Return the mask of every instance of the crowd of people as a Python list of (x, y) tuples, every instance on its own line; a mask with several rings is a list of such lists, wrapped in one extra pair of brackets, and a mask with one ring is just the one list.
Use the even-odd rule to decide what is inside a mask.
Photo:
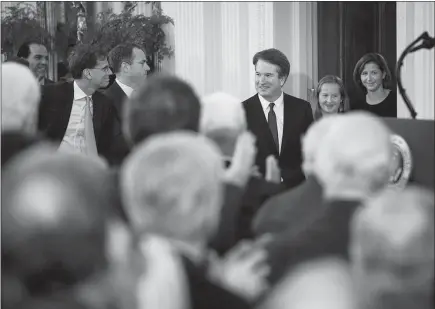
[(148, 73), (146, 53), (141, 46), (127, 43), (118, 45), (107, 53), (94, 43), (76, 45), (69, 56), (68, 78), (56, 83), (46, 78), (47, 52), (42, 44), (30, 42), (23, 45), (16, 59), (2, 64), (2, 223), (2, 308), (165, 309), (253, 308), (264, 309), (385, 309), (434, 308), (434, 191), (411, 184), (401, 191), (388, 186), (393, 166), (392, 133), (381, 117), (396, 117), (395, 92), (391, 85), (391, 75), (382, 56), (374, 53), (366, 55), (356, 64), (354, 80), (366, 94), (363, 111), (352, 111), (343, 81), (338, 76), (325, 76), (318, 83), (314, 112), (309, 103), (281, 91), (291, 70), (287, 56), (277, 49), (260, 50), (253, 58), (256, 94), (244, 101), (224, 92), (212, 93), (200, 98), (192, 85), (175, 76)]

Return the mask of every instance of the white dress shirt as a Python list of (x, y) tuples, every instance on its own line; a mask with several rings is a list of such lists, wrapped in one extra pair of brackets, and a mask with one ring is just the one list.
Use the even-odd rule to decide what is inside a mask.
[[(74, 94), (73, 104), (67, 128), (65, 134), (61, 143), (59, 147), (59, 151), (68, 152), (72, 152), (86, 154), (85, 129), (86, 96), (87, 96), (80, 88), (74, 80), (73, 84)], [(91, 110), (92, 112), (92, 105)]]
[(134, 89), (129, 86), (126, 85), (119, 81), (119, 79), (114, 80), (117, 82), (120, 87), (124, 92), (129, 99), (131, 95), (134, 90)]
[(281, 94), (279, 98), (275, 101), (274, 102), (270, 102), (265, 99), (260, 95), (258, 93), (259, 100), (260, 100), (265, 116), (267, 122), (268, 120), (268, 114), (270, 110), (270, 103), (274, 103), (275, 105), (273, 109), (276, 115), (279, 146), (279, 153), (281, 153), (282, 139), (283, 135), (284, 115), (284, 109), (283, 92), (281, 92)]

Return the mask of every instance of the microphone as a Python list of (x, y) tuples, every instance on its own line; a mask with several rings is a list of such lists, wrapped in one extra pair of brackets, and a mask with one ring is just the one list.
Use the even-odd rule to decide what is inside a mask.
[(412, 53), (419, 50), (424, 48), (426, 49), (430, 49), (434, 47), (435, 45), (435, 38), (431, 38), (427, 32), (424, 32), (421, 37), (422, 41), (423, 42), (419, 45), (410, 49), (408, 53)]

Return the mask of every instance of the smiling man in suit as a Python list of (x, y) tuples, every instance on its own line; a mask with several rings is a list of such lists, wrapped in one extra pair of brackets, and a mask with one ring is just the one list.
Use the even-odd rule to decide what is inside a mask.
[(274, 155), (278, 160), (281, 171), (282, 182), (289, 188), (294, 187), (303, 182), (305, 178), (301, 168), (302, 160), (300, 139), (313, 121), (313, 116), (310, 104), (303, 100), (284, 93), (282, 88), (288, 77), (290, 70), (290, 64), (286, 56), (280, 51), (276, 49), (269, 49), (258, 52), (253, 58), (253, 63), (255, 67), (255, 80), (256, 94), (243, 102), (248, 124), (248, 129), (254, 133), (257, 139), (257, 151), (256, 163), (260, 172), (264, 175), (266, 158), (270, 155)]
[(95, 44), (79, 44), (74, 50), (70, 58), (70, 69), (74, 82), (63, 82), (43, 87), (40, 105), (38, 129), (47, 136), (45, 137), (59, 144), (59, 151), (79, 153), (94, 157), (103, 157), (110, 162), (110, 151), (115, 132), (113, 128), (115, 115), (113, 103), (106, 97), (95, 90), (107, 86), (111, 72), (106, 56)]
[[(147, 63), (146, 54), (143, 49), (143, 48), (135, 44), (127, 43), (125, 44), (120, 44), (115, 47), (109, 52), (108, 57), (109, 64), (116, 75), (116, 80), (110, 87), (102, 91), (102, 93), (111, 99), (115, 105), (116, 118), (115, 122), (115, 126), (122, 128), (122, 107), (125, 100), (131, 96), (132, 92), (140, 86), (144, 81), (150, 68)], [(113, 144), (112, 154), (113, 164), (120, 165), (129, 152), (129, 146), (121, 134), (119, 137)]]

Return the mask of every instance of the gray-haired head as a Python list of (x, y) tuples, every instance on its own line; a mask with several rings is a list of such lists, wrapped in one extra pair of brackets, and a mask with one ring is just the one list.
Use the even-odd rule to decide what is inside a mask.
[(313, 123), (308, 129), (305, 135), (301, 138), (303, 160), (302, 167), (305, 175), (310, 175), (314, 174), (314, 162), (317, 156), (318, 151), (323, 139), (325, 138), (330, 131), (331, 128), (340, 120), (340, 116), (336, 115), (330, 115), (330, 116), (321, 118), (317, 121)]
[(330, 130), (321, 143), (314, 166), (316, 175), (319, 179), (324, 189), (325, 198), (337, 198), (342, 197), (364, 199), (376, 193), (385, 187), (389, 178), (390, 162), (392, 154), (392, 145), (390, 141), (391, 132), (380, 118), (365, 112), (350, 112), (340, 116), (342, 118)]
[[(411, 186), (399, 192), (391, 189), (386, 190), (376, 197), (365, 204), (355, 215), (351, 224), (351, 241), (350, 250), (353, 267), (364, 301), (373, 302), (370, 308), (380, 308), (382, 303), (398, 300), (404, 303), (390, 308), (411, 308), (411, 302), (417, 298), (427, 302), (433, 292), (434, 268), (434, 192), (426, 189)], [(426, 308), (419, 306), (415, 303), (415, 308)]]
[(123, 200), (133, 224), (140, 233), (145, 231), (160, 234), (170, 238), (191, 242), (204, 243), (213, 233), (219, 218), (222, 196), (222, 181), (223, 165), (218, 148), (208, 139), (196, 133), (179, 131), (165, 134), (156, 134), (137, 146), (122, 166), (121, 175), (121, 187)]
[(10, 62), (2, 64), (2, 97), (1, 101), (2, 113), (1, 121), (2, 125), (2, 131), (10, 131), (8, 130), (18, 131), (32, 135), (36, 133), (37, 127), (39, 103), (40, 103), (40, 86), (30, 69), (17, 63)]
[(106, 192), (102, 189), (105, 170), (81, 157), (57, 152), (54, 146), (40, 145), (31, 148), (16, 156), (2, 172), (2, 261), (10, 274), (17, 278), (31, 296), (51, 293), (75, 286), (107, 268), (105, 223), (107, 204), (104, 199)]
[(238, 137), (242, 133), (247, 129), (246, 115), (240, 100), (229, 94), (221, 92), (217, 92), (206, 96), (202, 98), (202, 104), (200, 124), (200, 132), (215, 142), (226, 157), (232, 157)]

